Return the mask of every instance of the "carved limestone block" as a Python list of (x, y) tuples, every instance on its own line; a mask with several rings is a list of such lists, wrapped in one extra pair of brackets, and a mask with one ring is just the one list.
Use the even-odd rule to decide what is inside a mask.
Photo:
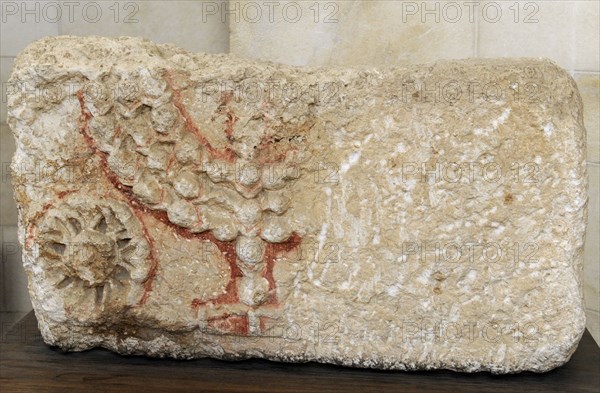
[(11, 174), (19, 210), (19, 236), (33, 304), (45, 342), (70, 351), (102, 346), (120, 353), (179, 358), (215, 357), (229, 359), (256, 357), (287, 361), (316, 361), (363, 367), (508, 372), (549, 370), (568, 361), (585, 328), (581, 281), (586, 205), (585, 135), (579, 95), (571, 76), (549, 61), (528, 59), (469, 60), (381, 69), (303, 68), (242, 60), (228, 55), (191, 54), (170, 45), (159, 45), (136, 38), (54, 37), (32, 43), (16, 60), (9, 88), (9, 122), (18, 143)]

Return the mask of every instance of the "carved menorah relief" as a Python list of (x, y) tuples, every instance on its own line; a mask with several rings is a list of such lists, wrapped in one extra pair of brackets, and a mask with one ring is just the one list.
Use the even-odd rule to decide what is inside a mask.
[[(81, 114), (79, 129), (88, 147), (100, 161), (104, 175), (123, 199), (114, 203), (122, 210), (129, 209), (128, 221), (137, 231), (128, 231), (107, 206), (97, 206), (95, 214), (65, 203), (51, 208), (60, 212), (45, 218), (37, 235), (45, 240), (44, 255), (54, 263), (62, 260), (62, 269), (57, 270), (56, 286), (62, 289), (77, 288), (96, 295), (91, 311), (100, 312), (106, 298), (114, 295), (115, 283), (128, 286), (126, 305), (143, 306), (151, 295), (159, 263), (154, 240), (145, 227), (145, 218), (150, 216), (169, 226), (186, 239), (212, 242), (229, 266), (230, 278), (222, 294), (210, 299), (189, 298), (190, 312), (196, 312), (201, 329), (218, 334), (261, 334), (269, 320), (276, 320), (278, 304), (273, 268), (278, 257), (299, 246), (301, 239), (285, 217), (291, 203), (289, 185), (301, 176), (297, 151), (303, 136), (274, 141), (265, 113), (256, 114), (250, 121), (265, 129), (260, 138), (238, 138), (237, 129), (242, 127), (232, 107), (233, 93), (225, 90), (215, 110), (215, 117), (224, 117), (223, 146), (216, 148), (196, 125), (184, 103), (184, 92), (175, 86), (181, 76), (165, 70), (161, 83), (155, 83), (150, 90), (160, 102), (143, 102), (145, 98), (116, 100), (113, 105), (83, 89), (77, 92)], [(144, 245), (145, 258), (137, 255), (133, 266), (127, 256), (132, 244), (123, 245), (125, 241)], [(78, 254), (60, 252), (68, 243), (72, 249), (95, 247), (87, 257), (90, 261), (78, 260)], [(85, 272), (85, 264), (106, 266), (107, 271)], [(124, 279), (134, 266), (136, 270), (131, 283)], [(59, 218), (71, 210), (78, 218)], [(95, 237), (88, 246), (84, 236)], [(140, 277), (140, 270), (147, 265), (144, 277)], [(138, 83), (144, 88), (143, 72)], [(131, 302), (137, 293), (140, 299)]]

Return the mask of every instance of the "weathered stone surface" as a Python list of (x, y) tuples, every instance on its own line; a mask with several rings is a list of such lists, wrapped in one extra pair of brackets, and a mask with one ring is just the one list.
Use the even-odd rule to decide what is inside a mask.
[(551, 62), (531, 59), (473, 60), (384, 69), (302, 68), (248, 61), (224, 55), (191, 54), (174, 47), (131, 38), (57, 37), (32, 43), (16, 60), (9, 100), (10, 123), (18, 147), (12, 165), (24, 258), (32, 300), (46, 342), (71, 351), (101, 346), (121, 353), (188, 358), (208, 356), (231, 359), (255, 357), (289, 361), (317, 361), (357, 366), (402, 369), (444, 368), (466, 371), (518, 372), (524, 370), (547, 371), (568, 361), (585, 327), (581, 283), (581, 270), (586, 204), (585, 136), (579, 95), (571, 77)]

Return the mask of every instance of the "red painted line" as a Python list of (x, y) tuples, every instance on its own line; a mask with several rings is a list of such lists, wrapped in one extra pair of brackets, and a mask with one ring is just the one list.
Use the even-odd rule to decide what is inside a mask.
[[(79, 90), (77, 94), (81, 110), (81, 122), (80, 131), (88, 147), (95, 155), (99, 157), (102, 170), (108, 180), (132, 209), (140, 221), (143, 228), (144, 235), (150, 246), (150, 253), (149, 257), (151, 265), (144, 281), (144, 292), (138, 304), (145, 304), (152, 290), (152, 286), (159, 266), (159, 262), (156, 256), (155, 243), (148, 230), (145, 218), (148, 215), (172, 229), (176, 235), (188, 239), (204, 240), (215, 244), (230, 267), (230, 279), (223, 294), (212, 300), (193, 299), (190, 307), (195, 308), (209, 304), (213, 305), (238, 303), (239, 299), (237, 287), (237, 282), (243, 275), (237, 264), (237, 256), (235, 248), (235, 241), (222, 242), (216, 239), (211, 231), (199, 233), (194, 233), (169, 221), (167, 213), (163, 211), (154, 210), (147, 207), (133, 194), (131, 187), (122, 184), (117, 175), (110, 168), (108, 164), (108, 155), (99, 149), (94, 139), (90, 134), (88, 125), (92, 115), (87, 109), (83, 92)], [(186, 130), (192, 134), (203, 145), (213, 158), (221, 158), (233, 163), (237, 160), (237, 154), (229, 147), (222, 149), (216, 149), (198, 129), (183, 102), (181, 89), (175, 88), (172, 72), (167, 71), (164, 77), (173, 94), (173, 103), (184, 120)], [(275, 294), (276, 283), (273, 276), (274, 260), (282, 253), (291, 251), (299, 245), (302, 239), (298, 234), (294, 233), (285, 243), (266, 243), (265, 258), (265, 268), (262, 274), (268, 281), (271, 294), (268, 304), (278, 304)], [(274, 146), (271, 138), (264, 137), (259, 147), (259, 163), (273, 163), (283, 160), (292, 149), (286, 150), (271, 159), (269, 152)], [(233, 141), (233, 127), (238, 119), (228, 106), (232, 98), (231, 92), (222, 96), (222, 105), (227, 106), (227, 117), (225, 133), (229, 142)], [(115, 132), (115, 136), (120, 136), (122, 129), (118, 127)]]
[(215, 330), (220, 332), (240, 335), (245, 336), (249, 335), (250, 331), (249, 320), (247, 315), (239, 315), (223, 314), (223, 315), (211, 318), (208, 319), (208, 327)]
[(89, 148), (99, 157), (102, 170), (105, 175), (114, 188), (120, 192), (126, 202), (134, 211), (142, 225), (145, 236), (150, 246), (150, 256), (151, 266), (144, 282), (144, 293), (138, 304), (144, 305), (152, 289), (152, 285), (157, 272), (159, 263), (155, 253), (154, 241), (147, 228), (143, 215), (149, 215), (169, 227), (178, 235), (184, 238), (190, 239), (207, 240), (216, 245), (230, 266), (231, 272), (231, 279), (226, 288), (227, 292), (219, 298), (223, 303), (227, 300), (238, 301), (236, 279), (242, 275), (236, 263), (237, 258), (234, 241), (224, 242), (217, 240), (211, 232), (193, 233), (188, 230), (170, 222), (166, 212), (149, 209), (134, 195), (130, 187), (123, 185), (108, 165), (107, 154), (99, 150), (95, 141), (89, 132), (88, 124), (92, 114), (86, 109), (83, 91), (77, 93), (81, 109), (81, 121), (80, 132), (83, 136)]
[(289, 252), (293, 250), (300, 245), (302, 238), (295, 231), (287, 241), (280, 243), (266, 243), (265, 256), (265, 268), (263, 273), (263, 277), (266, 278), (269, 284), (269, 290), (272, 294), (266, 304), (278, 304), (278, 301), (275, 295), (276, 283), (273, 276), (273, 272), (275, 260), (281, 254)]
[(190, 133), (194, 135), (199, 142), (210, 152), (213, 157), (224, 159), (229, 162), (235, 162), (237, 158), (237, 154), (229, 147), (222, 149), (217, 149), (213, 147), (204, 135), (200, 131), (194, 123), (192, 118), (184, 104), (183, 105), (181, 90), (175, 88), (172, 73), (168, 71), (164, 74), (165, 80), (172, 91), (173, 95), (173, 103), (184, 119), (186, 128)]
[[(48, 202), (43, 206), (41, 211), (38, 212), (33, 216), (27, 229), (27, 234), (25, 242), (25, 249), (29, 250), (33, 243), (34, 231), (37, 227), (37, 223), (39, 219), (45, 215), (49, 209), (56, 204), (52, 202)], [(67, 191), (62, 191), (57, 194), (57, 199), (60, 200), (64, 199), (67, 196), (77, 191), (78, 190), (65, 190)]]

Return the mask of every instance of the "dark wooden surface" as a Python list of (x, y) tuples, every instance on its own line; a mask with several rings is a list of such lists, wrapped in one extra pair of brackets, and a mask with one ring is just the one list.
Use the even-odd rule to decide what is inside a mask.
[(458, 392), (522, 391), (533, 392), (600, 392), (600, 350), (587, 330), (572, 360), (564, 366), (544, 374), (525, 373), (514, 375), (493, 375), (488, 373), (464, 374), (447, 371), (417, 372), (405, 372), (356, 369), (312, 363), (300, 364), (290, 364), (256, 360), (230, 362), (208, 359), (181, 361), (122, 356), (100, 349), (79, 353), (63, 353), (44, 344), (39, 333), (35, 317), (32, 311), (21, 321), (3, 334), (0, 355), (0, 392), (88, 392), (92, 391), (109, 392), (189, 391), (200, 392), (224, 391), (261, 392), (299, 392), (314, 391), (355, 392), (392, 391), (411, 392), (415, 391)]

